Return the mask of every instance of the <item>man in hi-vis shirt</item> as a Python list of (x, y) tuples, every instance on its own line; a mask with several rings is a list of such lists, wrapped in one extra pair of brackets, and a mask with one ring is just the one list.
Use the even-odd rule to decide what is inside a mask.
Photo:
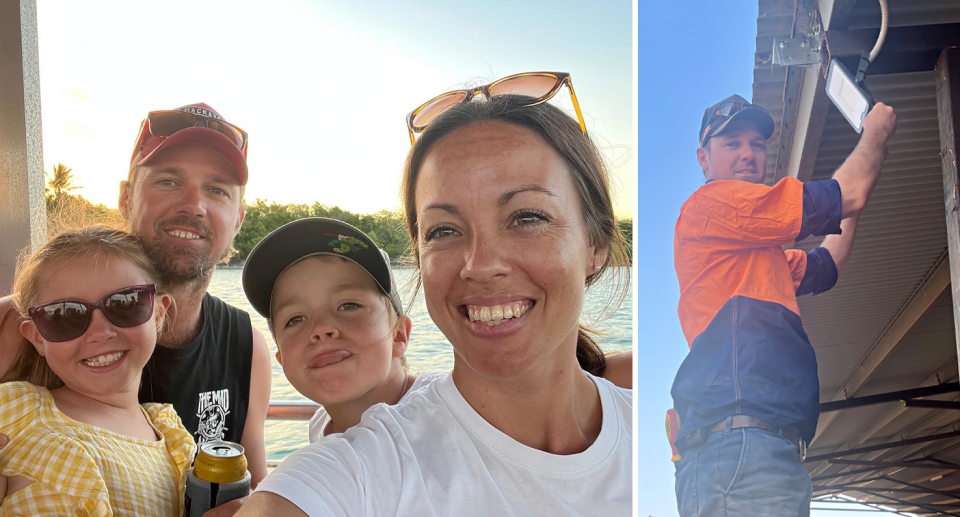
[[(702, 119), (696, 156), (707, 182), (683, 204), (675, 229), (674, 260), (681, 293), (678, 314), (690, 351), (678, 371), (671, 391), (680, 422), (675, 442), (681, 458), (676, 463), (676, 491), (680, 516), (809, 516), (811, 482), (802, 462), (805, 446), (814, 436), (819, 412), (819, 386), (815, 353), (803, 329), (796, 296), (824, 292), (834, 285), (852, 250), (858, 217), (875, 187), (886, 153), (886, 143), (895, 133), (896, 117), (891, 107), (878, 103), (866, 117), (860, 142), (831, 180), (802, 183), (794, 178), (785, 178), (772, 187), (765, 186), (766, 146), (775, 126), (767, 111), (735, 94), (708, 108)], [(782, 247), (812, 235), (826, 236), (821, 246), (809, 252)]]

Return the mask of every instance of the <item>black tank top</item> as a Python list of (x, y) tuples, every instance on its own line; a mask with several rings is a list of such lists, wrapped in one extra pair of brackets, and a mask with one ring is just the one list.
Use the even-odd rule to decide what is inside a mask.
[(225, 440), (240, 443), (248, 407), (252, 353), (252, 329), (249, 315), (209, 294), (205, 294), (202, 300), (202, 327), (198, 336), (184, 347), (172, 348), (157, 346), (143, 373), (139, 395), (140, 402), (172, 403), (185, 428), (192, 433), (197, 444), (218, 440)]

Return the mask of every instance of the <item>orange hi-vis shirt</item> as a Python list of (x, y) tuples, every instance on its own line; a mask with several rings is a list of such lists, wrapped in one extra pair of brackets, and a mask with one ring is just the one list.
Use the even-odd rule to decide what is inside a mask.
[(689, 346), (730, 298), (738, 295), (779, 304), (800, 315), (795, 293), (804, 275), (806, 267), (806, 253), (800, 250), (784, 250), (781, 246), (794, 243), (800, 232), (803, 214), (803, 183), (788, 177), (772, 188), (739, 181), (714, 181), (698, 189), (683, 205), (676, 225), (674, 248), (675, 265), (681, 293), (678, 312), (681, 326)]

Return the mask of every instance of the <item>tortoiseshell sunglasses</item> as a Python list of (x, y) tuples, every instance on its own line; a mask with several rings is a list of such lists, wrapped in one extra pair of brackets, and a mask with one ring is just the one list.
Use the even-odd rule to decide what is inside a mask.
[(447, 109), (455, 105), (472, 100), (474, 96), (481, 94), (488, 99), (501, 95), (520, 95), (534, 98), (528, 106), (540, 104), (554, 97), (564, 84), (568, 87), (581, 130), (586, 135), (586, 129), (582, 114), (569, 74), (561, 72), (527, 72), (504, 77), (486, 85), (474, 88), (449, 91), (427, 101), (408, 114), (406, 118), (411, 145), (415, 143), (414, 134), (423, 132), (429, 124)]

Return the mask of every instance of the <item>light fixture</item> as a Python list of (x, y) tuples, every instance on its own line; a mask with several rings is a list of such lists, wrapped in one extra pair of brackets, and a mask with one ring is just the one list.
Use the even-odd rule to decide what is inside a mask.
[(826, 82), (826, 94), (858, 134), (862, 133), (864, 119), (872, 107), (874, 102), (872, 97), (863, 81), (867, 69), (870, 64), (877, 56), (884, 42), (888, 24), (887, 0), (879, 0), (881, 11), (881, 23), (880, 32), (875, 46), (869, 53), (864, 51), (861, 55), (856, 75), (852, 75), (837, 59), (831, 59)]
[(826, 83), (826, 94), (858, 134), (862, 132), (863, 121), (873, 104), (873, 99), (863, 82), (864, 73), (869, 62), (866, 52), (863, 53), (856, 77), (852, 76), (843, 64), (836, 59), (832, 59), (829, 68)]

